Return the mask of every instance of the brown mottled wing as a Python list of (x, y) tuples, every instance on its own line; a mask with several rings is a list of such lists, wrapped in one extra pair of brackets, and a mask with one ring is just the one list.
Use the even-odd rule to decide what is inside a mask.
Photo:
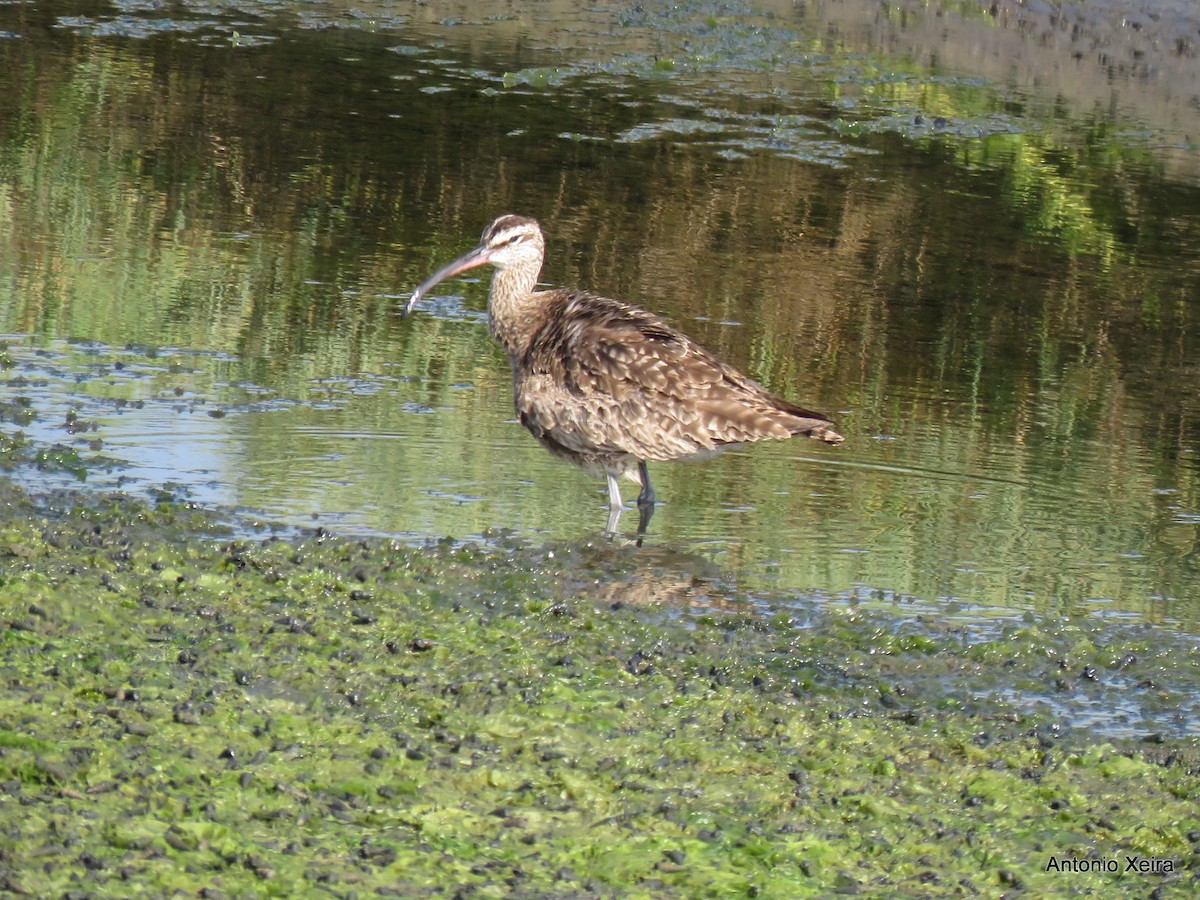
[(530, 349), (516, 383), (517, 407), (523, 421), (544, 438), (575, 452), (591, 454), (629, 454), (645, 460), (667, 460), (709, 455), (725, 445), (811, 433), (816, 437), (839, 440), (825, 417), (773, 397), (757, 383), (733, 369), (657, 317), (629, 305), (583, 293), (571, 293), (549, 319)]

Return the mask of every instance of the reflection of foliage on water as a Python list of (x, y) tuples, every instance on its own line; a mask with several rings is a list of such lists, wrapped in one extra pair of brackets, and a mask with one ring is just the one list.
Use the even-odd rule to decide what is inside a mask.
[[(21, 282), (0, 301), (2, 328), (48, 337), (81, 335), (119, 347), (131, 341), (235, 352), (228, 377), (269, 386), (287, 397), (327, 401), (316, 379), (386, 373), (416, 387), (348, 399), (360, 428), (388, 431), (399, 402), (446, 413), (405, 424), (430, 442), (451, 431), (462, 439), (438, 453), (472, 485), (495, 486), (497, 459), (477, 450), (509, 418), (505, 362), (479, 323), (485, 288), (466, 280), (446, 289), (427, 314), (401, 326), (394, 314), (406, 287), (471, 245), (483, 224), (505, 209), (538, 215), (551, 241), (545, 281), (593, 288), (653, 307), (776, 390), (833, 413), (850, 426), (859, 460), (905, 472), (798, 468), (794, 450), (757, 449), (752, 471), (720, 482), (666, 472), (663, 491), (682, 507), (740, 509), (828, 542), (873, 543), (873, 555), (794, 554), (781, 564), (799, 584), (889, 584), (929, 596), (965, 592), (1083, 605), (1090, 597), (1152, 592), (1137, 564), (1093, 565), (1144, 545), (1146, 528), (1159, 528), (1177, 542), (1186, 524), (1164, 507), (1110, 518), (1131, 497), (1169, 489), (1182, 510), (1196, 509), (1195, 462), (1184, 451), (1200, 437), (1195, 396), (1195, 190), (1164, 180), (1143, 156), (1100, 129), (1080, 139), (1049, 130), (971, 137), (969, 125), (1002, 123), (978, 87), (887, 75), (838, 88), (798, 110), (771, 93), (713, 92), (631, 71), (541, 83), (502, 74), (549, 67), (549, 55), (530, 52), (523, 68), (492, 60), (493, 47), (444, 50), (445, 61), (387, 51), (396, 41), (352, 33), (335, 42), (304, 36), (247, 51), (150, 40), (118, 47), (76, 36), (52, 46), (12, 45), (13, 66), (28, 73), (0, 101), (0, 252)], [(529, 490), (553, 515), (579, 503), (554, 483)], [(1193, 565), (1184, 562), (1154, 586), (1168, 595), (1182, 594)], [(1087, 524), (1061, 523), (1063, 503), (1079, 497)], [(250, 440), (271, 448), (275, 427), (249, 424)], [(536, 452), (514, 431), (512, 454), (525, 466)], [(924, 481), (913, 474), (924, 463), (959, 477)], [(776, 553), (749, 545), (737, 549), (748, 566)], [(975, 563), (972, 571), (944, 577), (945, 559)], [(319, 432), (302, 447), (313, 458), (322, 452)], [(395, 466), (377, 442), (377, 469)], [(814, 145), (813, 165), (791, 158)], [(895, 120), (866, 112), (890, 104)], [(486, 509), (468, 527), (487, 529)]]

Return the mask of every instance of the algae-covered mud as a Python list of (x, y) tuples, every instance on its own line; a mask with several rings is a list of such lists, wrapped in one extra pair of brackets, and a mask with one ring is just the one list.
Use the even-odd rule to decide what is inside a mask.
[[(86, 506), (60, 494), (45, 509), (8, 490), (0, 526), (3, 693), (0, 697), (0, 884), (10, 893), (34, 896), (817, 896), (850, 892), (872, 896), (1055, 895), (1194, 896), (1200, 835), (1200, 749), (1170, 736), (1175, 714), (1195, 716), (1181, 678), (1195, 684), (1196, 651), (1153, 629), (1113, 630), (1090, 620), (1062, 623), (1012, 622), (972, 636), (931, 616), (813, 603), (802, 614), (725, 591), (726, 608), (642, 605), (639, 588), (655, 578), (636, 551), (614, 545), (511, 549), (511, 555), (445, 545), (416, 550), (376, 539), (348, 540), (317, 532), (294, 540), (234, 540), (186, 505), (143, 505), (119, 496)], [(1043, 694), (1143, 706), (1162, 729), (1106, 740), (1056, 714), (1023, 714), (1012, 699)], [(655, 561), (663, 597), (697, 595), (706, 589)]]

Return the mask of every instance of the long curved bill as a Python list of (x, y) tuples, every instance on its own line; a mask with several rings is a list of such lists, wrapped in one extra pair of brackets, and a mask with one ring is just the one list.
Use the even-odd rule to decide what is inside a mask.
[(417, 287), (403, 309), (401, 314), (402, 318), (411, 315), (416, 305), (430, 290), (443, 281), (469, 269), (488, 263), (491, 256), (490, 248), (480, 245), (463, 256), (450, 263), (433, 274)]

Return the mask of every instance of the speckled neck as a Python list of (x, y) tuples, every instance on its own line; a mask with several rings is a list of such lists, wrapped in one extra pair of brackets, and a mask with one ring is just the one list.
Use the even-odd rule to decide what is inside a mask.
[(514, 266), (496, 270), (490, 287), (488, 304), (491, 333), (512, 357), (524, 353), (531, 335), (536, 331), (538, 302), (534, 290), (540, 269), (540, 261), (535, 265)]

